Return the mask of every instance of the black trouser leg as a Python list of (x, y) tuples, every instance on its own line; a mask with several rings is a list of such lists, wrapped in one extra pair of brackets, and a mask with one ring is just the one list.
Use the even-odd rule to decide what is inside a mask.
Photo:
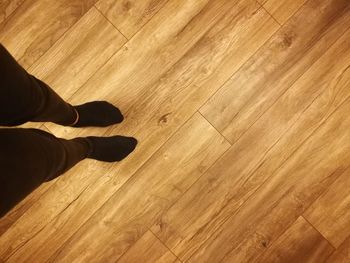
[[(1, 217), (26, 196), (41, 184), (62, 174), (87, 156), (91, 148), (88, 141), (82, 137), (71, 140), (60, 139), (46, 132), (35, 129), (11, 128), (0, 128), (0, 215)], [(22, 124), (28, 121), (48, 121), (63, 125), (70, 125), (76, 120), (76, 114), (72, 106), (59, 97), (54, 91), (43, 82), (26, 72), (0, 43), (0, 126), (14, 126)]]
[(51, 180), (64, 173), (86, 157), (90, 150), (90, 146), (88, 142), (85, 138), (77, 138), (69, 140), (58, 138), (53, 135), (41, 130), (35, 129), (13, 128), (0, 128), (0, 143), (1, 147), (0, 154), (0, 217), (4, 215), (19, 202), (41, 184), (46, 181)]
[(63, 125), (69, 125), (75, 122), (76, 117), (76, 113), (71, 105), (63, 100), (50, 87), (40, 80), (28, 73), (22, 68), (5, 48), (5, 47), (0, 44), (0, 125), (5, 126), (14, 126), (22, 124), (28, 121), (48, 121)]

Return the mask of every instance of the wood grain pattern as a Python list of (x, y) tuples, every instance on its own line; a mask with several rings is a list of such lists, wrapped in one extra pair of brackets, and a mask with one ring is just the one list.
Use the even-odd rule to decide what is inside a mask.
[[(27, 71), (46, 83), (66, 101), (115, 53), (125, 44), (126, 40), (97, 10), (93, 7), (73, 26), (36, 62)], [(30, 122), (21, 126), (27, 128), (38, 128), (42, 123), (31, 123)]]
[[(350, 50), (347, 38), (350, 34), (348, 31), (329, 52), (310, 69), (308, 73), (280, 98), (278, 102), (257, 122), (251, 128), (220, 160), (178, 201), (152, 230), (171, 249), (183, 260), (188, 259), (208, 237), (220, 229), (222, 225), (259, 187), (303, 142), (329, 115), (334, 109), (340, 105), (349, 94), (348, 86), (349, 70), (348, 72)], [(341, 20), (345, 24), (350, 22), (350, 13), (348, 13), (345, 20)], [(192, 215), (193, 220), (188, 220), (185, 215)], [(335, 61), (334, 57), (343, 58)], [(317, 81), (318, 85), (314, 85)]]
[[(32, 74), (45, 81), (64, 99), (68, 99), (104, 62), (124, 44), (125, 38), (113, 28), (96, 9), (93, 8), (77, 23), (43, 56), (31, 67), (27, 70)], [(0, 221), (1, 234), (30, 207), (31, 207), (48, 188), (52, 186), (53, 181), (44, 185), (39, 189), (31, 194), (30, 198), (22, 203), (20, 209), (14, 209), (6, 219)], [(48, 131), (42, 123), (28, 123), (20, 126), (26, 128), (40, 128)]]
[(200, 111), (231, 143), (236, 142), (265, 111), (321, 56), (347, 28), (344, 24), (338, 26), (337, 21), (344, 9), (349, 6), (349, 2), (345, 0), (324, 1), (320, 0), (311, 0), (299, 11), (297, 15), (266, 43), (262, 49), (257, 53), (217, 92)]
[[(73, 229), (81, 227), (96, 210), (131, 177), (134, 172), (199, 108), (210, 95), (224, 83), (234, 70), (244, 63), (254, 52), (277, 28), (276, 23), (253, 1), (228, 2), (211, 2), (207, 5), (194, 6), (187, 1), (183, 2), (185, 8), (194, 8), (192, 16), (185, 12), (187, 21), (191, 21), (184, 30), (184, 19), (179, 20), (182, 24), (177, 28), (172, 27), (171, 30), (180, 30), (180, 33), (169, 32), (164, 28), (159, 29), (155, 26), (172, 15), (173, 9), (172, 4), (179, 5), (179, 0), (164, 7), (144, 28), (147, 32), (140, 32), (126, 46), (128, 50), (124, 49), (118, 52), (75, 96), (79, 102), (90, 99), (107, 99), (120, 107), (127, 117), (123, 124), (114, 127), (107, 134), (134, 134), (140, 141), (137, 151), (125, 161), (112, 167), (89, 161), (84, 163), (63, 177), (40, 201), (47, 204), (50, 210), (32, 208), (16, 227), (11, 230), (4, 240), (14, 239), (22, 232), (17, 229), (32, 227), (12, 246), (11, 251), (19, 248), (28, 240), (27, 247), (32, 246), (33, 252), (40, 243), (28, 241), (49, 223), (48, 231), (54, 230), (46, 236), (41, 232), (45, 238), (51, 235), (58, 238), (57, 243), (46, 241), (45, 247), (39, 248), (49, 252), (56, 248), (58, 243), (62, 244), (74, 233)], [(85, 134), (101, 134), (107, 129), (70, 129), (49, 125), (57, 136), (68, 137), (81, 136)], [(154, 37), (155, 32), (169, 35), (164, 37), (163, 42), (155, 41), (148, 55), (141, 43), (144, 39), (148, 41)], [(158, 60), (163, 51), (167, 53), (167, 59)], [(243, 46), (239, 43), (252, 40), (249, 45)], [(17, 254), (24, 254), (27, 250), (23, 247)], [(171, 41), (166, 38), (176, 35)], [(165, 66), (169, 72), (161, 71)], [(75, 224), (67, 224), (68, 219)], [(36, 220), (39, 216), (45, 220)], [(100, 90), (94, 89), (99, 84)], [(176, 16), (182, 15), (177, 11)], [(194, 31), (197, 36), (193, 38)]]
[[(155, 115), (152, 119), (154, 131), (145, 129), (136, 123), (150, 121), (145, 115), (151, 115), (141, 106), (147, 106), (148, 99), (155, 99), (154, 104), (161, 105), (164, 100), (169, 99), (168, 95), (171, 89), (165, 89), (166, 93), (162, 95), (162, 88), (156, 94), (154, 89), (150, 90), (149, 86), (165, 73), (157, 69), (170, 68), (191, 47), (183, 44), (189, 42), (194, 45), (219, 18), (212, 15), (219, 10), (223, 16), (227, 6), (215, 5), (215, 9), (206, 8), (196, 19), (192, 20), (206, 5), (209, 1), (203, 1), (191, 4), (183, 0), (181, 6), (178, 0), (168, 4), (133, 40), (101, 69), (97, 73), (89, 88), (81, 92), (76, 104), (84, 103), (84, 96), (87, 100), (106, 99), (120, 107), (127, 117), (128, 113), (124, 107), (138, 102), (139, 107), (135, 108), (140, 113), (129, 121), (129, 131), (121, 129), (128, 123), (128, 116), (117, 134), (132, 135), (136, 127), (154, 139), (148, 143), (152, 148), (141, 151), (142, 143), (137, 147), (140, 152), (134, 162), (127, 160), (117, 165), (130, 165), (128, 169), (115, 169), (114, 175), (106, 175), (110, 164), (85, 160), (66, 174), (58, 179), (53, 188), (25, 215), (0, 240), (0, 257), (7, 258), (37, 234), (41, 229), (54, 220), (55, 224), (65, 226), (69, 217), (76, 225), (69, 227), (68, 235), (60, 236), (63, 243), (73, 234), (72, 229), (77, 229), (86, 222), (89, 218), (140, 166), (168, 139), (175, 128), (169, 118), (161, 118), (165, 114), (170, 112), (166, 108), (159, 112), (158, 109), (153, 109)], [(49, 129), (60, 137), (77, 137), (81, 133), (101, 135), (106, 132), (106, 129), (96, 128), (78, 129), (57, 127), (48, 125)], [(180, 24), (170, 30), (164, 22), (170, 15), (175, 21), (179, 20)], [(172, 34), (176, 35), (180, 32), (177, 46), (169, 38)], [(164, 87), (167, 79), (163, 77), (156, 87)], [(43, 202), (51, 209), (40, 209), (38, 205)], [(149, 45), (147, 50), (142, 44), (151, 41), (155, 45)], [(184, 68), (179, 67), (179, 73), (186, 72), (190, 65)], [(191, 21), (191, 31), (183, 28)], [(177, 121), (176, 126), (180, 127), (185, 120)], [(163, 50), (163, 59), (159, 55), (159, 50)], [(149, 90), (149, 94), (142, 94), (142, 90)], [(178, 81), (178, 75), (169, 81)], [(181, 13), (174, 7), (182, 7)], [(161, 139), (158, 131), (163, 133), (163, 138)], [(88, 195), (81, 196), (86, 190)], [(10, 243), (5, 240), (17, 240)], [(140, 141), (146, 140), (137, 136)], [(188, 94), (182, 93), (182, 98)], [(175, 18), (173, 12), (177, 12)], [(153, 77), (149, 72), (153, 72)], [(162, 96), (160, 101), (158, 96)], [(23, 233), (23, 229), (28, 229)], [(167, 132), (163, 131), (165, 127)]]
[[(92, 8), (88, 13), (83, 16), (81, 20), (77, 23), (58, 41), (53, 45), (51, 49), (34, 64), (28, 71), (46, 82), (66, 100), (105, 62), (124, 44), (125, 38), (111, 25), (106, 20), (96, 9)], [(55, 181), (45, 184), (30, 195), (27, 199), (23, 201), (18, 209), (14, 209), (10, 215), (0, 221), (1, 235), (34, 204), (36, 204), (33, 209), (46, 209), (38, 199), (44, 194), (51, 196), (55, 192), (47, 192), (48, 189), (53, 190)], [(41, 128), (48, 131), (42, 123), (28, 123), (20, 127), (29, 128)], [(57, 195), (62, 197), (62, 193), (57, 192)], [(36, 218), (32, 220), (39, 220), (40, 216)], [(58, 198), (54, 194), (54, 198)], [(52, 212), (48, 209), (48, 213)], [(30, 226), (30, 223), (26, 226)]]
[[(306, 118), (317, 115), (317, 119), (321, 118), (321, 126), (305, 139), (299, 137), (295, 138), (302, 142), (301, 146), (291, 153), (291, 157), (282, 163), (272, 175), (256, 191), (253, 196), (246, 201), (220, 228), (192, 257), (191, 261), (195, 262), (199, 259), (204, 260), (217, 260), (221, 259), (229, 261), (234, 259), (245, 262), (253, 260), (263, 251), (310, 205), (329, 187), (347, 168), (350, 162), (348, 125), (350, 125), (350, 119), (346, 118), (350, 106), (349, 89), (342, 85), (348, 84), (350, 75), (346, 73), (346, 81), (342, 81), (342, 69), (336, 76), (330, 75), (331, 90), (326, 90), (309, 108), (305, 113)], [(251, 185), (264, 174), (259, 166), (257, 170), (242, 188)], [(349, 53), (350, 46), (348, 41), (350, 33), (349, 31), (342, 40)], [(347, 57), (346, 65), (344, 69), (349, 69), (349, 61)], [(215, 253), (220, 246), (221, 254)], [(268, 166), (274, 166), (276, 163), (268, 163)], [(338, 85), (338, 77), (341, 81)], [(288, 144), (291, 138), (285, 135), (289, 139)], [(306, 120), (303, 120), (304, 125)]]
[[(198, 260), (218, 260), (222, 259), (228, 262), (234, 259), (244, 262), (252, 260), (268, 247), (269, 243), (274, 241), (306, 207), (315, 200), (317, 196), (321, 193), (347, 168), (349, 161), (347, 138), (345, 134), (337, 134), (339, 139), (335, 142), (332, 136), (337, 129), (346, 130), (349, 123), (344, 121), (343, 114), (349, 110), (349, 103), (345, 103), (332, 117), (307, 143), (303, 145), (283, 167), (255, 193), (254, 197), (244, 204), (238, 212), (223, 224), (220, 231), (215, 233), (215, 237), (210, 238), (191, 258), (192, 263)], [(319, 140), (333, 146), (327, 147)], [(321, 160), (323, 164), (322, 168), (317, 165)], [(221, 254), (215, 253), (220, 246)]]
[[(350, 214), (349, 210), (350, 204), (350, 197), (347, 190), (350, 189), (350, 171), (348, 170), (341, 175), (335, 183), (331, 185), (327, 192), (320, 197), (305, 213), (304, 217), (324, 236), (337, 248), (343, 243), (350, 234), (349, 228), (350, 220)], [(350, 86), (350, 82), (349, 80), (348, 87)]]
[(129, 39), (151, 19), (160, 9), (168, 0), (145, 0), (141, 1), (133, 0), (99, 0), (95, 5), (125, 36)]
[(306, 0), (258, 0), (266, 9), (280, 24), (284, 24), (286, 21), (292, 17), (294, 13), (306, 3)]
[[(187, 122), (183, 128), (168, 141), (123, 187), (116, 191), (100, 210), (96, 213), (60, 248), (54, 247), (60, 244), (61, 239), (65, 240), (72, 228), (59, 228), (59, 234), (54, 229), (58, 227), (55, 223), (46, 227), (19, 251), (9, 258), (8, 262), (16, 262), (20, 260), (43, 262), (47, 260), (47, 256), (55, 252), (49, 261), (57, 261), (70, 262), (77, 259), (87, 262), (93, 261), (106, 262), (115, 261), (145, 233), (159, 215), (176, 201), (215, 161), (230, 146), (220, 135), (201, 115), (197, 114)], [(94, 242), (86, 242), (93, 237)], [(79, 213), (84, 213), (83, 206)], [(30, 256), (27, 251), (32, 251)], [(92, 185), (90, 189), (96, 189)], [(65, 220), (70, 220), (67, 216)], [(75, 220), (72, 224), (76, 224)]]
[[(101, 0), (69, 1), (27, 0), (17, 7), (21, 0), (0, 2), (0, 12), (5, 19), (0, 25), (0, 41), (5, 37), (15, 56), (33, 73), (47, 82), (72, 105), (94, 100), (107, 100), (118, 106), (126, 117), (124, 123), (106, 128), (75, 129), (47, 123), (43, 125), (60, 137), (70, 138), (89, 135), (104, 136), (119, 134), (134, 136), (140, 141), (136, 151), (122, 162), (113, 164), (84, 160), (64, 175), (31, 194), (6, 217), (0, 220), (0, 262), (182, 262), (324, 262), (349, 262), (348, 201), (347, 191), (350, 156), (350, 116), (350, 2), (346, 0), (311, 0), (307, 1), (243, 0), (197, 1), (175, 0)], [(125, 39), (120, 31), (130, 39)]]
[(343, 242), (343, 243), (329, 258), (326, 262), (329, 263), (346, 263), (350, 262), (350, 237)]
[(147, 231), (134, 245), (116, 262), (121, 263), (137, 263), (141, 262), (146, 263), (181, 263), (150, 231)]
[(23, 0), (2, 0), (0, 3), (0, 24), (4, 22), (16, 9), (19, 6), (25, 1)]
[[(87, 100), (106, 99), (118, 106), (128, 115), (121, 103), (133, 105), (133, 94), (136, 93), (136, 98), (150, 98), (150, 96), (140, 96), (138, 87), (146, 87), (155, 81), (155, 77), (160, 77), (164, 72), (153, 71), (156, 76), (150, 79), (151, 74), (147, 74), (149, 67), (159, 69), (158, 63), (175, 63), (178, 58), (188, 47), (183, 44), (193, 38), (193, 33), (185, 29), (181, 35), (182, 41), (180, 47), (176, 49), (176, 45), (169, 44), (169, 34), (180, 32), (189, 21), (205, 7), (207, 1), (202, 1), (195, 4), (186, 4), (186, 1), (182, 1), (182, 13), (173, 8), (181, 6), (178, 1), (173, 1), (160, 12), (133, 40), (100, 70), (98, 71), (90, 89), (84, 90), (79, 97), (78, 103), (71, 104), (79, 104), (84, 102), (84, 96)], [(54, 220), (59, 224), (65, 225), (68, 218), (73, 218), (73, 214), (67, 214), (66, 208), (74, 208), (67, 211), (74, 214), (74, 220), (76, 229), (86, 222), (93, 213), (146, 161), (161, 145), (168, 137), (161, 141), (157, 134), (153, 134), (155, 140), (160, 141), (154, 145), (151, 154), (144, 151), (129, 166), (132, 170), (130, 174), (127, 170), (120, 169), (118, 176), (106, 176), (110, 164), (91, 162), (87, 159), (64, 176), (59, 178), (57, 183), (40, 201), (47, 204), (51, 208), (45, 211), (35, 206), (17, 222), (16, 226), (10, 229), (0, 240), (0, 257), (7, 258), (32, 238), (46, 225)], [(67, 138), (70, 133), (74, 137), (79, 136), (79, 131), (88, 134), (102, 135), (107, 129), (90, 128), (82, 130), (48, 126), (57, 136)], [(212, 10), (208, 8), (198, 20), (205, 23), (196, 24), (197, 40), (203, 35), (208, 28), (219, 19), (207, 20), (218, 10)], [(178, 15), (172, 19), (181, 21), (177, 28), (173, 27), (171, 31), (167, 30), (167, 25), (159, 26), (163, 20), (172, 15), (174, 11)], [(176, 50), (173, 56), (174, 61), (168, 58), (160, 60), (158, 53), (162, 47), (166, 55), (174, 53), (168, 53), (166, 49)], [(164, 122), (158, 119), (168, 112), (163, 112), (156, 119), (155, 127), (161, 128), (168, 127), (168, 121)], [(154, 44), (145, 49), (141, 44), (152, 39)], [(82, 199), (81, 195), (89, 189), (89, 194)], [(69, 234), (62, 237), (64, 243), (70, 236)], [(143, 115), (141, 119), (135, 119), (139, 122), (147, 119)], [(134, 129), (139, 126), (134, 123), (130, 128)], [(119, 95), (118, 102), (112, 99)], [(26, 234), (22, 233), (21, 229), (27, 229)], [(131, 133), (121, 131), (120, 133), (126, 135)], [(120, 89), (125, 86), (124, 95)], [(129, 160), (120, 163), (125, 166)], [(69, 233), (73, 235), (72, 230), (69, 227)], [(5, 240), (17, 240), (10, 243)], [(100, 188), (105, 185), (105, 192)], [(168, 136), (172, 130), (168, 128)], [(51, 256), (43, 253), (43, 257)], [(74, 173), (76, 177), (69, 176)], [(144, 115), (144, 110), (139, 108)], [(57, 132), (58, 128), (62, 132)], [(136, 62), (142, 58), (139, 63)], [(148, 63), (153, 61), (154, 64)]]
[(303, 217), (299, 217), (293, 225), (277, 240), (272, 245), (256, 262), (263, 263), (269, 262), (270, 263), (294, 263), (298, 262), (317, 263), (322, 262), (330, 256), (335, 249), (306, 221)]
[[(45, 0), (41, 1), (31, 0), (27, 0), (19, 7), (15, 11), (11, 17), (4, 23), (0, 24), (0, 41), (20, 63), (26, 70), (49, 49), (61, 36), (87, 12), (96, 0), (61, 0), (55, 1)], [(21, 36), (19, 38), (13, 36)]]
[(72, 27), (68, 30), (64, 36), (51, 47), (49, 51), (44, 54), (29, 70), (30, 73), (47, 82), (50, 86), (55, 87), (55, 91), (65, 100), (69, 98), (115, 53), (126, 43), (126, 39), (93, 7)]

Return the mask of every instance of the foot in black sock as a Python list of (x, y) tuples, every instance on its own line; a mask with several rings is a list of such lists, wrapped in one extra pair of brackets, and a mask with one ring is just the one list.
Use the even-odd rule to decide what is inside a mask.
[(122, 122), (124, 118), (120, 110), (113, 105), (106, 101), (93, 101), (81, 105), (73, 106), (78, 113), (79, 114), (78, 118), (78, 122), (71, 127), (84, 127), (91, 126), (100, 127), (104, 127)]
[(129, 155), (135, 148), (137, 144), (137, 139), (130, 137), (119, 136), (105, 137), (98, 137), (90, 136), (86, 137), (92, 149), (87, 158), (95, 159), (100, 161), (111, 162), (120, 161)]

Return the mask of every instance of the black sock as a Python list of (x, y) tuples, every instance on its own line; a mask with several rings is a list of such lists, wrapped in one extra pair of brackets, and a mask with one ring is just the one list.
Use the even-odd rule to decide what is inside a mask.
[(90, 126), (105, 127), (114, 124), (122, 122), (124, 118), (122, 114), (118, 108), (106, 101), (93, 101), (81, 105), (73, 106), (77, 111), (79, 115), (79, 121), (72, 127), (85, 127)]
[(137, 139), (130, 137), (119, 136), (105, 137), (100, 137), (88, 136), (90, 137), (85, 137), (89, 142), (92, 149), (87, 158), (95, 159), (100, 161), (111, 162), (120, 161), (129, 155), (135, 148), (137, 144)]

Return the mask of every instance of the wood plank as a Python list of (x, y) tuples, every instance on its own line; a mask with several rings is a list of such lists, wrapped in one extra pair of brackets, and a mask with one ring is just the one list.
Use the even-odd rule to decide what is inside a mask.
[(103, 64), (125, 44), (127, 40), (93, 7), (72, 27), (68, 31), (63, 37), (52, 46), (48, 52), (44, 55), (29, 69), (30, 73), (45, 81), (50, 85), (54, 87), (56, 92), (59, 93), (62, 98), (66, 100), (72, 96)]
[(326, 1), (316, 0), (311, 0), (285, 25), (249, 61), (208, 101), (200, 111), (231, 143), (235, 143), (249, 128), (253, 123), (257, 121), (292, 84), (317, 61), (344, 31), (348, 26), (340, 25), (334, 32), (329, 32), (330, 26), (334, 24), (349, 5), (349, 1), (339, 0)]
[(24, 1), (25, 0), (2, 0), (0, 3), (0, 24), (4, 22)]
[[(64, 100), (68, 100), (103, 64), (125, 44), (127, 40), (93, 7), (73, 26), (32, 66), (27, 71), (42, 80), (55, 90)], [(42, 123), (26, 123), (21, 127), (32, 128), (38, 128)]]
[(61, 36), (85, 14), (90, 8), (94, 4), (95, 0), (61, 0), (57, 1), (45, 0), (40, 1), (32, 0), (28, 0), (18, 7), (10, 18), (4, 23), (0, 24), (0, 41), (20, 63), (26, 70), (49, 49)]
[(343, 243), (331, 256), (326, 262), (329, 263), (346, 263), (350, 262), (350, 237), (343, 242)]
[(336, 182), (330, 186), (326, 193), (325, 193), (305, 212), (304, 217), (319, 231), (325, 236), (330, 243), (337, 248), (343, 243), (350, 234), (349, 228), (350, 220), (350, 214), (349, 210), (350, 204), (350, 197), (348, 191), (350, 188), (350, 169), (344, 172)]
[[(108, 134), (136, 135), (140, 142), (135, 153), (126, 160), (112, 166), (97, 162), (87, 161), (60, 178), (54, 188), (39, 200), (41, 204), (46, 204), (46, 209), (35, 205), (0, 242), (0, 254), (10, 254), (27, 242), (27, 246), (31, 246), (34, 252), (36, 244), (29, 240), (48, 224), (56, 226), (48, 229), (55, 232), (43, 236), (46, 243), (40, 249), (50, 252), (57, 250), (80, 227), (109, 199), (149, 158), (167, 140), (173, 135), (210, 95), (222, 85), (234, 71), (242, 65), (277, 28), (276, 24), (266, 12), (259, 7), (255, 1), (198, 1), (194, 2), (182, 1), (181, 7), (179, 1), (173, 1), (168, 3), (126, 46), (128, 50), (124, 49), (120, 51), (78, 92), (76, 101), (99, 99), (107, 99), (120, 107), (126, 116), (125, 122), (109, 130)], [(55, 131), (56, 135), (64, 137), (91, 135), (102, 135), (107, 129), (69, 129), (51, 125), (49, 129)], [(175, 20), (182, 24), (173, 27), (174, 21), (168, 20), (174, 16), (172, 12), (176, 12)], [(16, 240), (10, 247), (6, 240)], [(146, 46), (141, 43), (151, 42), (154, 46)], [(166, 20), (173, 26), (168, 28)], [(18, 254), (25, 253), (22, 249)], [(240, 43), (247, 43), (244, 47)]]
[(125, 36), (129, 39), (149, 21), (164, 5), (168, 0), (145, 0), (141, 1), (133, 0), (99, 0), (95, 5)]
[[(104, 63), (125, 43), (126, 39), (93, 7), (56, 43), (51, 47), (49, 51), (42, 56), (28, 71), (47, 83), (63, 98), (67, 99), (79, 89), (93, 74)], [(34, 204), (40, 197), (44, 193), (52, 186), (54, 182), (50, 182), (43, 185), (29, 196), (16, 208), (8, 215), (0, 220), (0, 235), (2, 234)], [(51, 132), (41, 123), (26, 123), (20, 127), (27, 128), (39, 128)]]
[[(195, 114), (154, 156), (121, 188), (104, 204), (100, 210), (96, 213), (60, 248), (61, 240), (67, 240), (66, 236), (71, 236), (72, 227), (76, 226), (77, 222), (73, 221), (69, 213), (64, 212), (59, 221), (53, 222), (44, 228), (18, 251), (8, 258), (8, 262), (17, 262), (21, 260), (30, 262), (34, 260), (37, 262), (56, 261), (71, 262), (77, 259), (87, 262), (93, 261), (104, 262), (118, 259), (148, 230), (148, 226), (152, 225), (155, 219), (187, 190), (223, 153), (230, 146), (220, 134), (199, 114)], [(84, 214), (84, 207), (80, 207), (78, 212)], [(69, 228), (61, 224), (69, 222)], [(89, 189), (95, 189), (94, 185), (90, 185)], [(50, 258), (53, 252), (57, 252)]]
[[(250, 262), (262, 253), (307, 207), (347, 168), (350, 160), (349, 149), (349, 136), (347, 132), (350, 124), (349, 118), (345, 117), (350, 109), (349, 98), (312, 137), (280, 168), (278, 172), (263, 185), (240, 209), (221, 226), (220, 230), (203, 245), (191, 258), (190, 262), (198, 262), (198, 259), (214, 262), (221, 260), (229, 262), (233, 259), (244, 262)], [(220, 246), (220, 254), (216, 252)], [(322, 166), (318, 165), (322, 161)]]
[[(349, 68), (350, 50), (349, 40), (350, 32), (348, 31), (299, 81), (280, 98), (277, 102), (224, 156), (176, 203), (158, 223), (153, 226), (152, 231), (182, 260), (186, 260), (212, 235), (220, 229), (223, 224), (289, 157), (329, 116), (350, 94), (349, 85), (350, 72)], [(350, 23), (350, 11), (344, 20)]]
[(272, 263), (287, 263), (300, 262), (317, 263), (322, 262), (330, 256), (335, 249), (325, 240), (321, 234), (314, 229), (303, 217), (299, 217), (293, 225), (275, 242), (265, 252), (256, 262), (265, 263), (267, 262)]
[[(27, 211), (40, 197), (42, 195), (48, 190), (53, 183), (54, 182), (46, 182), (40, 186), (12, 209), (11, 211), (7, 213), (7, 215), (1, 218), (0, 219), (0, 237)], [(44, 131), (49, 132), (47, 128), (43, 125), (39, 127), (39, 128)]]
[(178, 263), (180, 262), (150, 231), (147, 231), (121, 258), (116, 262), (121, 263), (140, 263), (138, 262), (147, 263)]
[(281, 24), (283, 24), (287, 22), (298, 10), (300, 8), (305, 4), (307, 0), (258, 0), (271, 15)]
[[(302, 145), (279, 167), (233, 215), (231, 209), (231, 215), (213, 236), (209, 238), (191, 258), (190, 262), (198, 262), (198, 259), (214, 262), (221, 259), (229, 262), (234, 259), (240, 262), (249, 262), (255, 259), (289, 227), (296, 218), (300, 215), (348, 168), (350, 161), (350, 135), (347, 131), (350, 127), (350, 119), (348, 113), (350, 109), (350, 101), (348, 85), (350, 76), (349, 71), (346, 75), (346, 81), (341, 81), (342, 85), (333, 86), (331, 90), (325, 91), (326, 95), (318, 100), (317, 104), (312, 103), (314, 114), (326, 111), (327, 118), (320, 127), (305, 140), (303, 139)], [(344, 37), (346, 47), (350, 49), (349, 40), (349, 31)], [(336, 74), (332, 82), (338, 83), (337, 77), (342, 79), (342, 74)], [(253, 183), (256, 179), (254, 174), (247, 184)], [(350, 68), (348, 59), (346, 68)]]

